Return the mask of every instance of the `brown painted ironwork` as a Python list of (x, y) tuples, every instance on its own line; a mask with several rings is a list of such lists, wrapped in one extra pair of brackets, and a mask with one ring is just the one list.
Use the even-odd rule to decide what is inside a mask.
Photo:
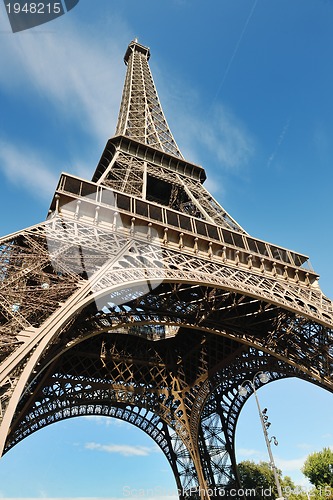
[(247, 396), (238, 395), (238, 386), (259, 371), (270, 372), (271, 381), (286, 377), (300, 377), (332, 392), (332, 346), (333, 304), (320, 290), (317, 274), (309, 267), (306, 256), (252, 237), (226, 212), (204, 187), (205, 173), (203, 168), (184, 159), (167, 125), (148, 65), (150, 50), (133, 40), (125, 53), (127, 71), (116, 134), (107, 144), (91, 182), (65, 173), (61, 175), (46, 221), (0, 239), (0, 446), (2, 454), (36, 430), (60, 420), (83, 415), (104, 415), (126, 420), (146, 432), (164, 452), (173, 471), (180, 496), (206, 497), (208, 491), (237, 484), (235, 433), (238, 418)]

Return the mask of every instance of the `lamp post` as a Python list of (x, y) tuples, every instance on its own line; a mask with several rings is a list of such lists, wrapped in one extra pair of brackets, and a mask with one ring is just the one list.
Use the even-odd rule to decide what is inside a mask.
[(266, 384), (269, 380), (269, 374), (264, 372), (257, 372), (254, 376), (252, 381), (250, 380), (246, 380), (239, 386), (238, 391), (241, 396), (246, 396), (248, 392), (247, 388), (243, 386), (247, 383), (250, 384), (254, 394), (262, 428), (269, 456), (271, 468), (272, 468), (275, 482), (278, 494), (278, 498), (275, 500), (284, 500), (280, 483), (271, 447), (271, 440), (274, 439), (274, 444), (277, 445), (278, 443), (274, 435), (270, 440), (269, 438), (267, 430), (270, 425), (269, 421), (268, 423), (267, 408), (261, 410), (255, 384), (256, 377), (258, 377), (261, 383)]

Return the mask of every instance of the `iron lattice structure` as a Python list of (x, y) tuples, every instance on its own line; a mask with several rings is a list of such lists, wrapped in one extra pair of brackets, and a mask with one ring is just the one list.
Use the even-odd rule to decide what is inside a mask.
[(46, 221), (3, 238), (0, 243), (0, 339), (1, 345), (0, 384), (1, 454), (40, 428), (62, 419), (83, 415), (104, 415), (126, 420), (146, 432), (160, 447), (170, 463), (181, 498), (193, 492), (237, 484), (235, 449), (235, 431), (238, 418), (247, 397), (239, 395), (237, 387), (259, 371), (269, 371), (272, 380), (288, 377), (299, 377), (332, 391), (332, 346), (333, 304), (320, 290), (317, 276), (307, 265), (307, 257), (250, 236), (213, 198), (204, 187), (205, 173), (203, 168), (184, 159), (167, 125), (148, 65), (150, 50), (133, 40), (126, 51), (127, 72), (116, 135), (108, 141), (91, 182), (65, 173), (61, 176)]

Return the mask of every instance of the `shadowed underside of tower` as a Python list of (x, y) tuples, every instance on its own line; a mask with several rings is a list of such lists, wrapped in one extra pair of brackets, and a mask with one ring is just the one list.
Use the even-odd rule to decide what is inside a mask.
[(0, 446), (2, 454), (36, 430), (62, 419), (83, 415), (112, 416), (132, 423), (152, 437), (165, 454), (173, 471), (180, 496), (209, 497), (214, 488), (228, 488), (238, 484), (235, 450), (235, 431), (240, 412), (251, 391), (245, 396), (238, 393), (238, 386), (261, 371), (269, 372), (271, 381), (294, 375), (332, 391), (332, 346), (333, 304), (321, 291), (317, 276), (308, 266), (306, 256), (250, 236), (203, 187), (206, 176), (203, 168), (184, 159), (171, 133), (160, 104), (148, 63), (150, 50), (133, 40), (125, 53), (127, 71), (116, 133), (107, 143), (91, 182), (65, 173), (61, 175), (46, 221), (0, 239)]

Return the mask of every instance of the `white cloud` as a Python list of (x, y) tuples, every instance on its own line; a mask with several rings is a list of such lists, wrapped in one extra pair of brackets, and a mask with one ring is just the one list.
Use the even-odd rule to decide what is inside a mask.
[[(122, 59), (125, 47), (130, 38), (125, 34), (129, 31), (118, 18), (113, 25), (113, 37), (108, 36), (106, 28), (108, 24), (106, 20), (101, 21), (101, 29), (99, 38), (90, 37), (89, 27), (75, 25), (65, 16), (61, 21), (61, 41), (57, 31), (49, 31), (57, 25), (48, 24), (44, 31), (32, 30), (18, 34), (2, 34), (1, 41), (0, 64), (5, 70), (0, 73), (0, 85), (8, 91), (26, 94), (32, 91), (38, 92), (52, 102), (56, 110), (67, 116), (74, 117), (84, 129), (104, 138), (113, 133), (118, 112), (123, 80), (123, 75), (119, 63)], [(4, 16), (0, 16), (0, 31), (4, 32), (8, 27), (8, 21)]]
[(237, 169), (247, 164), (253, 153), (253, 142), (250, 136), (235, 115), (229, 111), (224, 106), (220, 105), (215, 109), (214, 118), (208, 127), (206, 123), (201, 125), (202, 130), (201, 139), (202, 143), (213, 153), (215, 153), (222, 167), (230, 169)]
[(243, 448), (239, 448), (237, 451), (238, 460), (240, 461), (241, 460), (250, 458), (254, 460), (254, 459), (258, 459), (262, 454), (260, 451), (253, 449)]
[(120, 427), (132, 427), (132, 424), (129, 423), (118, 418), (100, 416), (98, 415), (90, 415), (84, 417), (85, 419), (94, 421), (95, 422), (99, 425), (104, 425), (107, 427), (111, 426)]
[[(180, 137), (179, 145), (183, 154), (188, 160), (199, 164), (203, 164), (204, 169), (209, 170), (210, 164), (213, 161), (213, 173), (217, 174), (232, 170), (238, 172), (247, 166), (254, 153), (255, 148), (253, 138), (246, 128), (236, 116), (236, 115), (221, 104), (217, 104), (209, 113), (209, 119), (202, 114), (194, 112), (190, 110), (182, 112), (178, 109), (178, 119), (176, 122), (176, 138)], [(206, 159), (203, 158), (202, 151), (204, 151)]]
[(299, 449), (307, 450), (311, 450), (313, 447), (314, 446), (308, 443), (301, 443), (297, 444), (297, 446)]
[(288, 118), (279, 136), (274, 150), (269, 157), (267, 161), (267, 167), (270, 167), (273, 161), (274, 161), (279, 149), (283, 142), (289, 128), (290, 122), (290, 118)]
[[(277, 467), (282, 470), (283, 475), (287, 475), (294, 472), (299, 473), (307, 457), (307, 455), (298, 458), (288, 459), (280, 458), (277, 456), (273, 456)], [(237, 452), (237, 457), (238, 461), (247, 460), (252, 460), (257, 463), (260, 461), (268, 462), (268, 456), (262, 452), (258, 450), (245, 448), (240, 448)]]
[[(5, 69), (0, 74), (0, 86), (5, 92), (17, 95), (17, 99), (30, 99), (35, 103), (48, 101), (53, 108), (55, 116), (60, 115), (62, 120), (69, 120), (75, 122), (75, 129), (82, 129), (98, 140), (102, 144), (114, 133), (118, 112), (125, 70), (122, 60), (126, 44), (130, 39), (127, 28), (120, 19), (113, 20), (113, 37), (109, 36), (106, 29), (109, 23), (107, 19), (100, 20), (101, 24), (100, 38), (90, 36), (88, 26), (76, 26), (65, 16), (61, 18), (61, 40), (55, 26), (49, 23), (46, 28), (31, 30), (13, 35), (9, 30), (9, 23), (5, 15), (0, 16), (1, 49), (0, 54), (0, 66)], [(64, 165), (56, 165), (55, 159), (47, 162), (40, 151), (33, 151), (32, 147), (40, 147), (38, 140), (28, 149), (16, 144), (15, 137), (8, 139), (3, 136), (0, 140), (0, 169), (10, 182), (31, 192), (43, 199), (49, 199), (55, 188), (60, 172), (64, 170)], [(75, 162), (80, 164), (75, 173), (82, 176), (91, 175), (91, 167), (87, 168), (83, 159), (75, 157)]]
[[(118, 113), (125, 72), (125, 67), (122, 63), (125, 48), (131, 37), (128, 28), (121, 19), (112, 18), (112, 37), (108, 32), (108, 20), (94, 20), (95, 26), (99, 21), (101, 25), (100, 35), (97, 39), (92, 36), (88, 26), (74, 25), (69, 15), (40, 28), (17, 34), (3, 34), (1, 40), (0, 65), (7, 70), (0, 73), (0, 86), (8, 92), (26, 95), (41, 96), (53, 105), (54, 113), (73, 121), (75, 128), (81, 128), (96, 137), (103, 146), (107, 137), (114, 133)], [(178, 81), (171, 94), (165, 91), (170, 111), (175, 117), (175, 137), (181, 139), (185, 156), (191, 161), (200, 162), (203, 150), (220, 164), (222, 171), (226, 169), (238, 169), (247, 164), (253, 153), (253, 141), (243, 125), (232, 112), (219, 104), (209, 111), (209, 119), (203, 117), (191, 100), (200, 100), (193, 88), (189, 93), (188, 85), (184, 82)], [(37, 156), (35, 170), (38, 174), (42, 185), (48, 184), (49, 165), (42, 166), (41, 160)], [(221, 191), (220, 186), (221, 182), (218, 173), (208, 186), (214, 192)], [(0, 31), (4, 32), (10, 28), (6, 16), (0, 16)], [(178, 107), (171, 101), (178, 103), (181, 97), (187, 99), (182, 108), (186, 110), (182, 115)], [(161, 79), (162, 89), (171, 83), (169, 79), (164, 73)], [(8, 167), (4, 164), (3, 169), (8, 177), (14, 182)], [(77, 173), (83, 176), (92, 169), (81, 168)], [(59, 35), (57, 22), (61, 22), (61, 44), (59, 40)], [(14, 151), (14, 146), (7, 143), (7, 150)], [(25, 176), (25, 186), (28, 187), (28, 172)]]
[(154, 452), (160, 451), (157, 446), (149, 447), (137, 445), (138, 446), (124, 444), (120, 445), (116, 444), (112, 444), (104, 445), (99, 443), (89, 442), (91, 443), (86, 443), (85, 448), (87, 449), (100, 451), (110, 453), (114, 453), (119, 454), (126, 457), (131, 456), (147, 456)]
[(229, 108), (221, 102), (215, 101), (209, 105), (203, 106), (204, 101), (195, 82), (183, 80), (173, 73), (171, 81), (166, 75), (172, 68), (160, 70), (161, 63), (157, 63), (158, 91), (166, 117), (176, 141), (182, 153), (187, 160), (198, 164), (202, 164), (204, 168), (209, 168), (208, 155), (211, 161), (215, 158), (220, 165), (220, 170), (240, 169), (247, 165), (254, 153), (255, 149), (254, 139), (240, 118)]
[(275, 461), (278, 468), (280, 468), (283, 472), (283, 474), (287, 474), (287, 473), (296, 471), (296, 472), (300, 471), (303, 466), (305, 460), (306, 460), (307, 456), (303, 456), (303, 457), (292, 459), (284, 459), (276, 457)]
[(57, 184), (58, 178), (46, 164), (39, 158), (37, 154), (29, 150), (24, 151), (20, 150), (15, 146), (0, 140), (0, 169), (9, 181), (34, 193), (39, 197), (45, 199), (49, 199)]
[[(246, 169), (255, 151), (254, 139), (241, 122), (233, 113), (220, 104), (216, 104), (213, 110), (209, 111), (208, 115), (197, 111), (198, 105), (189, 106), (180, 103), (177, 109), (170, 106), (173, 115), (178, 117), (174, 120), (175, 126), (173, 132), (181, 152), (187, 160), (200, 165), (206, 170), (207, 178), (204, 185), (208, 191), (220, 200), (224, 198), (227, 194), (224, 181), (224, 175), (231, 170), (238, 174)], [(193, 89), (190, 93), (196, 103), (197, 98)]]
[[(331, 439), (333, 437), (332, 434), (333, 433), (326, 433), (322, 435), (322, 438), (325, 439)], [(332, 446), (331, 447), (332, 449)]]
[(256, 7), (258, 0), (255, 0), (253, 4), (250, 12), (246, 20), (242, 30), (236, 44), (233, 52), (227, 66), (220, 84), (218, 89), (217, 94), (218, 95), (222, 88), (227, 77), (229, 73), (234, 60), (238, 52), (240, 46), (252, 17)]

